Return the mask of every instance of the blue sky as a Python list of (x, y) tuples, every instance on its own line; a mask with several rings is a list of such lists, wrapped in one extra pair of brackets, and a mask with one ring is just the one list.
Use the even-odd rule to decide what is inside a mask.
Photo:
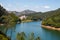
[(39, 12), (40, 11), (44, 12), (47, 11), (54, 10), (58, 8), (60, 8), (60, 0), (0, 0), (0, 5), (2, 5), (6, 10), (13, 11), (20, 11), (18, 12), (28, 9), (33, 10)]

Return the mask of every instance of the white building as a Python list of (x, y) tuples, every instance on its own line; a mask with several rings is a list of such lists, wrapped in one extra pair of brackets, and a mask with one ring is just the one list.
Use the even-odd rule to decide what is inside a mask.
[(22, 20), (27, 18), (27, 16), (23, 15), (23, 16), (18, 17)]

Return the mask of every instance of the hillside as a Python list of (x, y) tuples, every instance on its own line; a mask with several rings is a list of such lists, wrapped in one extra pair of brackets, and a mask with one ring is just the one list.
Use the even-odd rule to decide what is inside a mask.
[(39, 20), (42, 19), (42, 12), (35, 12), (37, 13), (32, 13), (26, 16), (28, 16), (28, 19), (35, 19)]
[(0, 4), (0, 23), (7, 24), (10, 22), (8, 21), (12, 22), (16, 22), (18, 18), (14, 13), (8, 13), (5, 8), (3, 8)]
[(4, 33), (8, 32), (7, 31), (7, 29), (12, 28), (14, 26), (16, 26), (14, 25), (18, 22), (19, 18), (13, 13), (8, 13), (5, 8), (3, 8), (0, 4), (0, 31), (2, 31)]
[(54, 15), (58, 14), (60, 13), (56, 13), (60, 11), (60, 8), (58, 9), (46, 12), (37, 12), (30, 10), (25, 10), (21, 12), (11, 11), (13, 13), (18, 16), (24, 15), (28, 16), (27, 19), (43, 19), (43, 20), (50, 17)]
[(51, 11), (47, 13), (52, 13), (48, 15), (46, 19), (43, 20), (42, 24), (44, 25), (51, 26), (55, 27), (60, 28), (60, 7), (59, 9), (52, 11)]
[(43, 19), (43, 20), (50, 17), (60, 13), (57, 12), (60, 12), (60, 8), (58, 9), (46, 12), (42, 13), (44, 12), (40, 12), (32, 13), (28, 15), (27, 14), (28, 18), (33, 19)]

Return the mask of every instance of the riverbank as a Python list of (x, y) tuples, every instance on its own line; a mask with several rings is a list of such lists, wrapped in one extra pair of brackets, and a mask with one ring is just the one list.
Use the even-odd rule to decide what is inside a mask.
[(26, 20), (22, 21), (23, 23), (26, 22), (32, 22), (32, 20)]
[(42, 27), (50, 30), (55, 30), (60, 31), (60, 28), (56, 28), (51, 26), (48, 26), (42, 25)]

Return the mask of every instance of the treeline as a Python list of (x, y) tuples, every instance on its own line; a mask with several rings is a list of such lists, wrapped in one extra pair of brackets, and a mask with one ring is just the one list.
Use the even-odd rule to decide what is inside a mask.
[(52, 11), (46, 13), (50, 13), (48, 15), (42, 22), (43, 25), (52, 26), (53, 27), (60, 28), (60, 7), (59, 9)]
[(27, 37), (25, 33), (23, 32), (19, 33), (18, 32), (16, 39), (17, 40), (41, 40), (39, 36), (35, 37), (33, 32)]
[(7, 9), (4, 9), (0, 4), (0, 25), (2, 23), (6, 23), (6, 24), (10, 22), (16, 22), (18, 18), (14, 13), (9, 13), (5, 10)]
[[(11, 31), (13, 26), (14, 27), (19, 19), (14, 13), (8, 13), (6, 9), (4, 9), (0, 4), (0, 31), (4, 33), (6, 36), (6, 34), (9, 28), (10, 29), (11, 27)], [(3, 38), (0, 40), (7, 40), (9, 39), (4, 39), (4, 36), (2, 35), (0, 35), (0, 38)], [(10, 32), (12, 33), (12, 31)]]
[(42, 12), (35, 12), (37, 13), (32, 13), (28, 15), (26, 16), (28, 16), (27, 19), (34, 20), (34, 19), (37, 20), (42, 20), (42, 16), (41, 18), (42, 14)]
[[(27, 14), (28, 18), (26, 19), (39, 19), (43, 20), (54, 15), (58, 14), (60, 14), (56, 12), (59, 12), (60, 8), (58, 9), (46, 12), (40, 12), (32, 13), (28, 15)], [(26, 15), (26, 14), (25, 13), (25, 15)]]

